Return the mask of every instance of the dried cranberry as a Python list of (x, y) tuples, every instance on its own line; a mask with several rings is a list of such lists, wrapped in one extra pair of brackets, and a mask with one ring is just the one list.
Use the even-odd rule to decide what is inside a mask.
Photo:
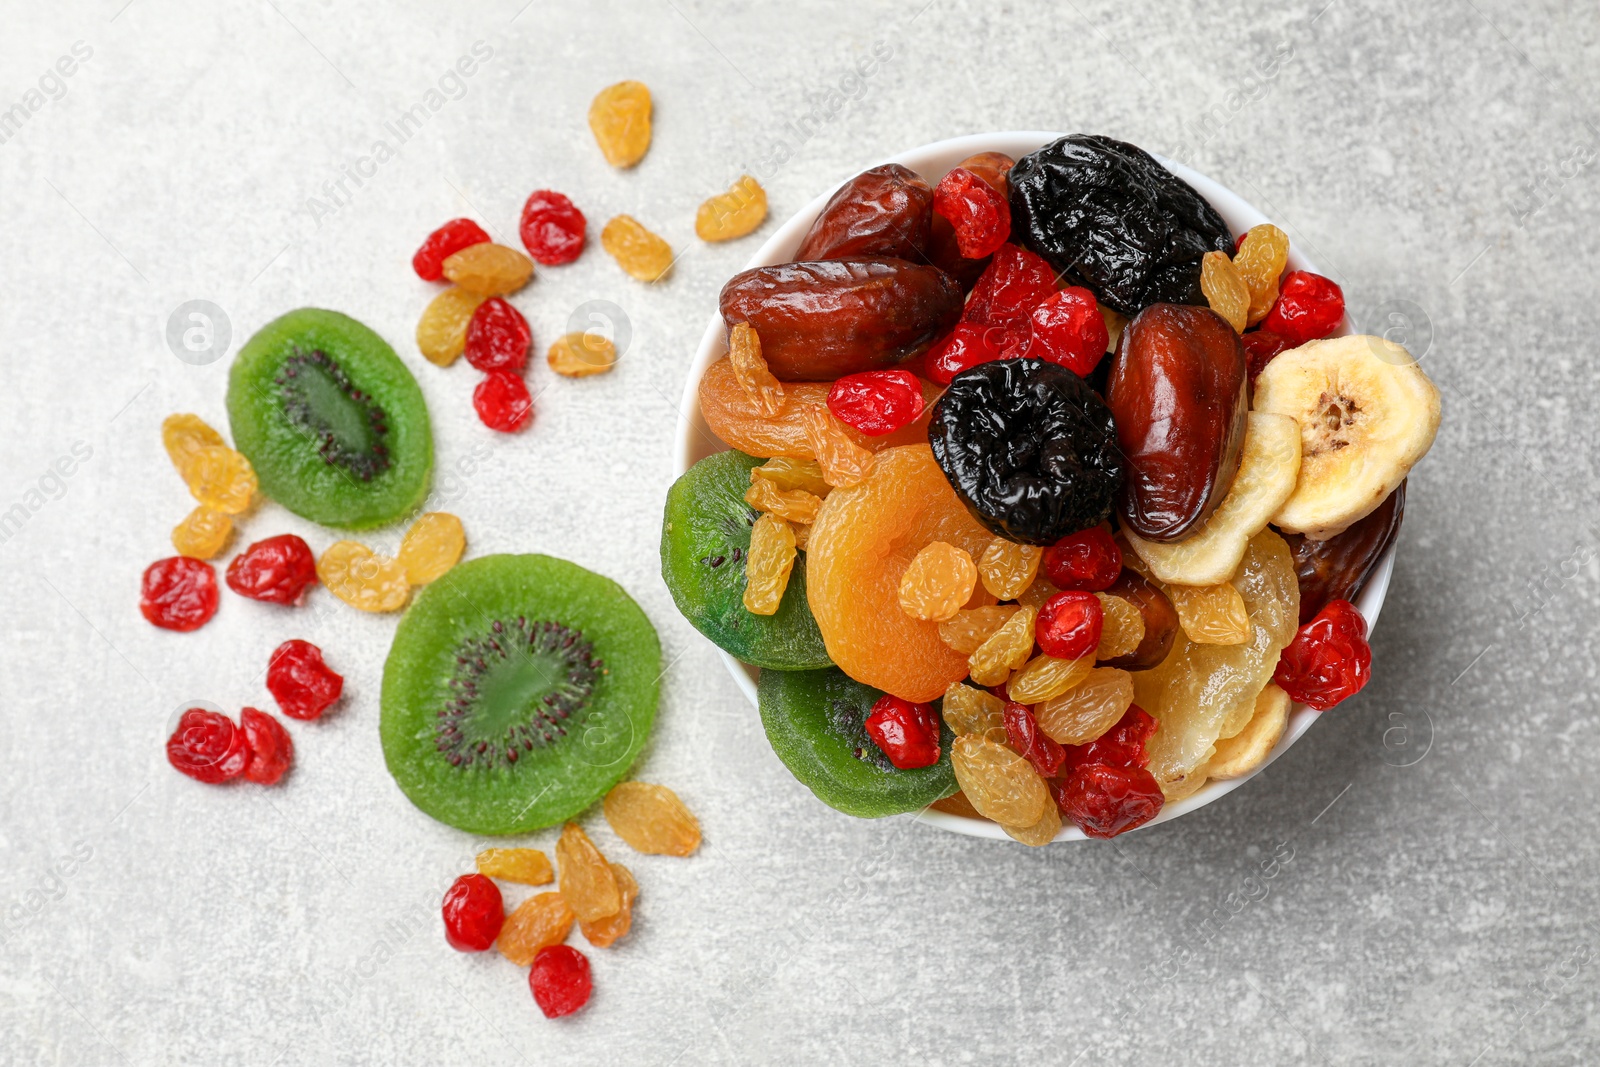
[(925, 365), (928, 377), (940, 385), (947, 385), (959, 374), (982, 363), (1001, 358), (1002, 352), (1015, 345), (1021, 335), (1001, 327), (961, 321), (926, 356)]
[(592, 981), (589, 962), (581, 952), (567, 945), (544, 946), (536, 955), (529, 974), (529, 985), (536, 1003), (547, 1018), (555, 1018), (571, 1014), (582, 1008), (587, 1003), (592, 991)]
[(1311, 621), (1300, 627), (1293, 641), (1284, 649), (1274, 674), (1274, 681), (1293, 699), (1319, 710), (1326, 710), (1360, 691), (1369, 679), (1372, 659), (1365, 620), (1348, 600), (1332, 600)]
[(1296, 347), (1309, 341), (1326, 337), (1336, 329), (1344, 316), (1344, 300), (1341, 288), (1328, 278), (1306, 271), (1291, 271), (1283, 280), (1277, 300), (1262, 323), (1262, 328), (1285, 338), (1290, 347)]
[(250, 759), (250, 749), (246, 733), (240, 729), (225, 715), (202, 708), (190, 708), (183, 712), (175, 729), (166, 744), (167, 757), (172, 766), (185, 775), (207, 784), (217, 784), (233, 779), (244, 773)]
[(318, 647), (304, 640), (293, 639), (283, 643), (273, 653), (269, 663), (266, 685), (285, 714), (301, 720), (318, 719), (342, 694), (343, 676), (328, 668)]
[(1020, 336), (1027, 330), (1029, 313), (1055, 291), (1055, 272), (1043, 258), (1016, 245), (1007, 243), (1002, 245), (976, 284), (962, 314), (962, 320), (1015, 329)]
[(493, 297), (480, 304), (470, 320), (466, 336), (464, 354), (469, 363), (480, 371), (520, 371), (525, 367), (532, 338), (531, 331), (523, 315), (514, 307), (499, 297)]
[(1035, 623), (1035, 637), (1040, 648), (1045, 654), (1058, 659), (1076, 659), (1093, 653), (1099, 644), (1103, 626), (1103, 612), (1098, 598), (1091, 592), (1073, 590), (1056, 593), (1040, 607)]
[(189, 557), (179, 556), (158, 560), (144, 571), (141, 586), (141, 611), (147, 620), (158, 627), (183, 632), (196, 630), (210, 620), (217, 610), (219, 598), (214, 568), (207, 562)]
[(1109, 333), (1095, 297), (1087, 288), (1067, 287), (1052, 294), (1030, 312), (1030, 333), (1026, 350), (1027, 356), (1061, 364), (1082, 377), (1087, 377), (1106, 353), (1109, 342)]
[(481, 227), (470, 219), (458, 218), (446, 223), (431, 233), (413, 257), (413, 267), (418, 276), (427, 281), (439, 281), (443, 278), (442, 265), (444, 260), (462, 249), (478, 244), (490, 242), (491, 238)]
[(307, 543), (297, 535), (283, 534), (253, 543), (230, 563), (226, 573), (226, 582), (233, 591), (250, 599), (286, 605), (298, 604), (307, 588), (317, 582), (316, 560)]
[(490, 371), (474, 390), (473, 399), (474, 408), (484, 425), (499, 432), (512, 433), (524, 428), (532, 419), (532, 400), (525, 383), (519, 375), (508, 371)]
[(1288, 340), (1280, 335), (1268, 330), (1262, 329), (1245, 333), (1239, 338), (1247, 356), (1247, 371), (1249, 383), (1253, 386), (1257, 377), (1273, 358), (1290, 347)]
[(934, 190), (932, 210), (951, 223), (961, 256), (968, 259), (981, 259), (994, 253), (1008, 238), (1011, 227), (1010, 211), (1006, 197), (976, 173), (963, 167), (957, 167), (946, 174)]
[(1032, 711), (1027, 705), (1008, 701), (1004, 707), (1003, 720), (1009, 746), (1030, 762), (1041, 777), (1051, 779), (1058, 773), (1065, 757), (1065, 751), (1062, 745), (1044, 733), (1038, 726)]
[(578, 257), (585, 244), (586, 218), (565, 195), (549, 190), (537, 190), (530, 195), (523, 208), (520, 224), (520, 236), (530, 255), (541, 264), (554, 265), (569, 263)]
[(1095, 740), (1083, 745), (1065, 746), (1065, 765), (1069, 771), (1077, 766), (1095, 764), (1111, 766), (1145, 768), (1149, 762), (1147, 743), (1159, 727), (1159, 721), (1137, 705), (1131, 705), (1115, 725)]
[(1064, 537), (1044, 552), (1041, 565), (1049, 581), (1059, 588), (1102, 592), (1116, 582), (1122, 571), (1122, 552), (1113, 537), (1102, 527), (1094, 527)]
[(249, 760), (243, 775), (250, 781), (266, 785), (276, 784), (290, 768), (294, 753), (292, 739), (281, 723), (272, 715), (247, 706), (242, 710), (240, 721), (249, 751)]
[(904, 370), (879, 370), (847, 375), (836, 380), (828, 393), (826, 402), (829, 409), (837, 418), (868, 436), (879, 436), (893, 432), (916, 420), (924, 410), (924, 398), (917, 377)]
[(874, 703), (863, 725), (867, 734), (897, 769), (913, 769), (930, 766), (938, 762), (940, 755), (940, 732), (938, 719), (929, 704), (912, 702), (886, 694)]
[(442, 914), (447, 942), (454, 948), (463, 952), (485, 951), (493, 945), (504, 922), (503, 900), (497, 885), (485, 875), (469, 874), (457, 878), (443, 898)]
[(1148, 770), (1137, 767), (1121, 767), (1102, 764), (1087, 764), (1075, 768), (1055, 793), (1059, 808), (1091, 838), (1110, 838), (1147, 823), (1159, 813), (1164, 803), (1164, 796), (1158, 783)]

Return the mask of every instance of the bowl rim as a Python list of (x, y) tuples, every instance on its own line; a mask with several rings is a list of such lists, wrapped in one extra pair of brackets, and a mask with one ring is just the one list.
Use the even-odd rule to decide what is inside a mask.
[[(1064, 135), (1042, 131), (1006, 131), (965, 135), (929, 143), (883, 159), (871, 167), (894, 163), (906, 166), (934, 182), (960, 160), (982, 151), (1000, 151), (1016, 159)], [(714, 311), (691, 364), (680, 406), (681, 426), (674, 458), (674, 478), (680, 477), (696, 460), (729, 448), (712, 434), (700, 412), (697, 387), (706, 369), (726, 352), (725, 330), (719, 313)], [(1249, 774), (1226, 781), (1211, 780), (1189, 797), (1164, 805), (1157, 817), (1132, 832), (1158, 826), (1218, 800), (1258, 776), (1308, 731), (1321, 713), (1294, 702), (1283, 734), (1269, 756)], [(1206, 175), (1152, 152), (1157, 161), (1188, 183), (1220, 213), (1235, 233), (1271, 219), (1254, 205)], [(857, 172), (822, 193), (780, 225), (741, 270), (788, 261), (830, 197)], [(1375, 564), (1355, 604), (1371, 629), (1376, 625), (1394, 568), (1395, 546), (1392, 542)], [(1011, 840), (997, 824), (927, 808), (916, 814), (918, 820), (962, 835), (998, 840)], [(718, 648), (718, 655), (741, 691), (754, 706), (758, 702), (756, 684), (757, 671)], [(1287, 268), (1320, 272), (1317, 266), (1291, 243)], [(1089, 839), (1076, 826), (1066, 821), (1053, 843)], [(1333, 336), (1351, 333), (1347, 317)]]

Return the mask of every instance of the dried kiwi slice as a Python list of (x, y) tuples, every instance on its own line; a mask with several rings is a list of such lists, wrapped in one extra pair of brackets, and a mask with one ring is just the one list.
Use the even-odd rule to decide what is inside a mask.
[(326, 525), (355, 529), (374, 527), (400, 519), (424, 502), (434, 461), (430, 423), (423, 396), (412, 374), (383, 339), (357, 320), (333, 311), (305, 308), (289, 312), (260, 329), (241, 349), (231, 368), (227, 402), (234, 445), (252, 462), (263, 493), (301, 516)]
[(459, 565), (422, 590), (400, 622), (385, 666), (382, 689), (381, 737), (388, 770), (414, 805), (443, 823), (477, 834), (513, 834), (555, 824), (579, 814), (626, 774), (644, 744), (656, 713), (662, 664), (657, 632), (632, 598), (615, 582), (569, 562), (542, 555), (491, 555)]
[(732, 656), (765, 669), (808, 670), (832, 664), (806, 601), (805, 553), (798, 554), (777, 612), (769, 617), (752, 614), (743, 605), (751, 530), (758, 513), (743, 500), (750, 485), (750, 471), (763, 461), (737, 451), (726, 451), (701, 460), (675, 482), (668, 492), (661, 541), (662, 576), (679, 609), (699, 631)]
[(852, 816), (872, 818), (919, 810), (958, 791), (949, 755), (954, 736), (941, 720), (941, 752), (937, 764), (913, 770), (896, 770), (864, 730), (863, 722), (883, 692), (855, 681), (836, 667), (810, 671), (762, 671), (758, 686), (760, 716), (770, 744), (789, 770), (827, 805)]

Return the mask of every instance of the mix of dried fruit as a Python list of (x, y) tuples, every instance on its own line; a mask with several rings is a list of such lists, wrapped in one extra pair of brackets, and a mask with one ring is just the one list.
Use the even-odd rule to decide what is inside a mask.
[(1360, 690), (1371, 673), (1365, 623), (1351, 603), (1399, 528), (1405, 476), (1431, 445), (1439, 420), (1438, 391), (1406, 351), (1381, 337), (1332, 337), (1344, 320), (1343, 292), (1331, 280), (1291, 266), (1287, 235), (1265, 222), (1238, 238), (1199, 193), (1139, 148), (1104, 137), (1074, 134), (1015, 161), (991, 152), (963, 160), (933, 184), (902, 165), (874, 167), (846, 183), (825, 205), (790, 262), (749, 269), (726, 282), (719, 300), (731, 354), (707, 369), (698, 389), (706, 424), (736, 451), (701, 461), (670, 492), (662, 542), (663, 576), (686, 617), (727, 651), (761, 667), (760, 712), (773, 748), (803, 783), (840, 810), (874, 816), (935, 804), (998, 822), (1012, 838), (1036, 846), (1056, 838), (1064, 818), (1095, 838), (1139, 827), (1212, 779), (1236, 778), (1260, 767), (1284, 733), (1290, 699), (1324, 710)]

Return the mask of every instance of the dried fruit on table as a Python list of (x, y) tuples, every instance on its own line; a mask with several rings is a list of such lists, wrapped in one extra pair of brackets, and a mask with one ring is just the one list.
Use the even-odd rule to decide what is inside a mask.
[(229, 515), (201, 505), (192, 510), (178, 526), (174, 528), (171, 538), (173, 545), (180, 555), (206, 560), (211, 559), (222, 552), (232, 532), (232, 521)]
[(1034, 646), (1034, 626), (1037, 615), (1035, 608), (1022, 606), (991, 636), (971, 655), (968, 664), (971, 679), (981, 685), (990, 686), (1004, 684), (1010, 677), (1012, 671), (1022, 668), (1028, 661)]
[(159, 560), (148, 567), (142, 575), (140, 609), (146, 619), (157, 627), (183, 632), (193, 631), (204, 625), (216, 612), (219, 600), (214, 569), (208, 562), (185, 556), (178, 556)]
[(626, 935), (631, 928), (632, 911), (639, 892), (638, 885), (628, 868), (613, 861), (610, 865), (618, 883), (622, 898), (622, 907), (616, 914), (596, 921), (580, 923), (580, 930), (587, 941), (595, 948), (607, 948)]
[(1051, 799), (1043, 781), (1028, 761), (1004, 744), (975, 735), (959, 737), (952, 746), (951, 763), (961, 790), (975, 809), (985, 817), (1008, 826), (1030, 827), (1039, 821)]
[(578, 950), (566, 945), (553, 945), (542, 949), (535, 958), (529, 974), (530, 990), (542, 1013), (548, 1018), (563, 1017), (579, 1010), (587, 1003), (592, 991), (592, 979), (588, 960)]
[(990, 692), (959, 683), (952, 683), (944, 695), (941, 710), (944, 721), (956, 736), (974, 735), (983, 736), (989, 729), (1004, 728), (1005, 703)]
[(161, 427), (164, 446), (175, 468), (187, 484), (190, 480), (188, 469), (195, 455), (203, 448), (225, 446), (225, 442), (219, 433), (197, 415), (189, 414), (172, 414), (164, 420)]
[(1085, 745), (1099, 737), (1118, 723), (1133, 702), (1134, 692), (1132, 677), (1126, 670), (1096, 666), (1077, 686), (1065, 693), (1040, 703), (1032, 709), (1039, 726), (1049, 737), (1064, 745)]
[(319, 647), (301, 639), (291, 639), (278, 646), (270, 656), (266, 685), (283, 712), (290, 717), (302, 720), (318, 719), (342, 694), (343, 677), (328, 667)]
[(533, 273), (533, 262), (527, 255), (509, 247), (493, 243), (482, 243), (471, 246), (453, 254), (443, 262), (444, 277), (466, 291), (488, 297), (498, 296), (514, 292), (526, 285)]
[(1114, 767), (1098, 764), (1090, 764), (1074, 769), (1057, 795), (1060, 808), (1088, 837), (1107, 839), (1147, 823), (1159, 813), (1164, 804), (1164, 797), (1160, 786), (1149, 772), (1141, 768)]
[(785, 394), (783, 385), (770, 371), (762, 353), (760, 337), (756, 330), (746, 323), (738, 323), (729, 329), (729, 362), (740, 385), (751, 402), (767, 417), (774, 417), (782, 408)]
[(1126, 599), (1105, 593), (1096, 593), (1101, 605), (1103, 621), (1100, 642), (1095, 651), (1095, 660), (1103, 662), (1134, 654), (1144, 639), (1145, 627), (1143, 615), (1133, 603)]
[(1106, 593), (1133, 605), (1139, 612), (1144, 635), (1132, 652), (1105, 659), (1107, 665), (1131, 671), (1148, 670), (1161, 664), (1169, 653), (1180, 625), (1177, 614), (1166, 594), (1157, 586), (1134, 569), (1125, 569)]
[(525, 319), (517, 309), (499, 297), (492, 297), (481, 303), (470, 318), (464, 344), (464, 353), (470, 365), (481, 371), (503, 370), (517, 372), (524, 368), (532, 341), (531, 331)]
[(428, 281), (439, 281), (443, 276), (442, 266), (446, 258), (465, 248), (492, 240), (480, 225), (469, 219), (459, 218), (445, 223), (428, 236), (413, 257), (413, 268), (419, 277)]
[(529, 966), (542, 948), (562, 943), (568, 935), (576, 916), (559, 892), (543, 892), (525, 899), (505, 918), (494, 945), (503, 956), (518, 966)]
[(257, 489), (257, 479), (249, 461), (242, 453), (225, 446), (204, 446), (190, 455), (183, 473), (192, 496), (203, 505), (216, 511), (231, 515), (242, 513), (249, 508)]
[(465, 536), (461, 520), (453, 514), (441, 512), (429, 512), (419, 516), (403, 537), (398, 552), (398, 561), (403, 569), (408, 583), (414, 586), (427, 584), (439, 578), (458, 562), (465, 549)]
[(1098, 648), (1103, 628), (1103, 613), (1097, 594), (1076, 590), (1060, 592), (1048, 600), (1039, 609), (1035, 627), (1035, 639), (1042, 651), (1054, 658), (1068, 660), (1091, 658)]
[(1252, 227), (1242, 238), (1233, 257), (1233, 265), (1249, 291), (1248, 325), (1256, 325), (1265, 318), (1277, 298), (1279, 281), (1287, 263), (1289, 240), (1283, 231), (1269, 222)]
[(560, 892), (580, 920), (594, 921), (617, 913), (621, 907), (621, 893), (614, 873), (603, 855), (580, 827), (572, 823), (566, 823), (555, 847), (557, 869), (560, 879)]
[(1251, 297), (1250, 289), (1227, 253), (1219, 251), (1206, 252), (1202, 260), (1201, 285), (1209, 307), (1228, 322), (1238, 334), (1246, 329)]
[(933, 211), (948, 221), (954, 230), (960, 255), (969, 259), (978, 259), (992, 255), (1008, 239), (1011, 229), (1010, 209), (1005, 194), (973, 171), (958, 166), (947, 173), (935, 188), (932, 203)]
[(1282, 281), (1278, 298), (1262, 322), (1262, 328), (1286, 338), (1291, 346), (1299, 346), (1309, 341), (1327, 337), (1337, 329), (1344, 316), (1345, 304), (1341, 288), (1329, 279), (1308, 271), (1291, 271)]
[(505, 433), (514, 433), (528, 425), (533, 415), (533, 402), (523, 378), (518, 374), (507, 371), (494, 371), (485, 375), (473, 391), (473, 406), (481, 422), (490, 429)]
[(862, 372), (840, 378), (830, 388), (827, 399), (827, 407), (836, 417), (862, 434), (874, 437), (890, 434), (916, 421), (924, 410), (925, 402), (922, 387), (915, 375), (903, 370), (880, 370)]
[(409, 597), (409, 586), (404, 569), (397, 560), (379, 555), (360, 543), (346, 540), (337, 542), (324, 551), (317, 564), (317, 573), (322, 584), (341, 600), (360, 610), (370, 612), (386, 612), (399, 610)]
[(747, 584), (743, 597), (744, 607), (753, 614), (767, 616), (775, 614), (780, 606), (795, 561), (796, 545), (793, 531), (787, 522), (770, 514), (763, 514), (753, 523), (746, 565)]
[(744, 496), (745, 501), (758, 511), (771, 514), (793, 524), (808, 525), (814, 521), (822, 502), (821, 498), (805, 490), (781, 490), (771, 481), (758, 475), (752, 470), (751, 486)]
[(826, 481), (820, 468), (814, 460), (806, 460), (783, 456), (771, 457), (760, 466), (753, 469), (752, 480), (758, 478), (769, 482), (776, 488), (782, 491), (802, 490), (824, 499), (832, 488)]
[(419, 320), (416, 332), (416, 340), (420, 353), (433, 364), (440, 366), (448, 366), (463, 353), (467, 334), (473, 315), (487, 297), (453, 285), (437, 295), (429, 304)]
[(1264, 762), (1284, 734), (1291, 700), (1277, 684), (1268, 684), (1258, 698), (1251, 719), (1239, 733), (1218, 741), (1212, 756), (1203, 767), (1206, 778), (1224, 780), (1242, 777), (1252, 772)]
[(479, 873), (488, 877), (530, 885), (544, 885), (554, 881), (554, 870), (546, 854), (538, 849), (526, 848), (490, 848), (478, 853), (475, 863)]
[(247, 736), (226, 715), (203, 708), (190, 708), (183, 712), (174, 731), (165, 745), (168, 762), (181, 773), (207, 784), (218, 784), (240, 776), (248, 765), (250, 754)]
[(1042, 654), (1031, 659), (1011, 677), (1007, 685), (1007, 697), (1014, 702), (1032, 705), (1056, 698), (1078, 686), (1087, 678), (1093, 668), (1092, 657), (1086, 656), (1075, 659), (1063, 659)]
[(1364, 619), (1353, 605), (1343, 600), (1334, 600), (1326, 605), (1310, 622), (1300, 627), (1276, 666), (1273, 680), (1295, 700), (1319, 710), (1326, 710), (1360, 691), (1370, 678), (1371, 650), (1366, 639), (1367, 627)]
[(940, 623), (939, 630), (941, 640), (955, 650), (969, 656), (1005, 624), (1018, 609), (1016, 605), (988, 605), (960, 611), (953, 617)]
[(922, 262), (927, 247), (932, 216), (932, 190), (918, 174), (899, 164), (887, 164), (864, 171), (844, 184), (828, 201), (801, 242), (794, 258), (798, 261), (829, 260), (868, 256), (886, 256)]
[(1041, 730), (1031, 709), (1022, 703), (1008, 702), (1004, 706), (1003, 723), (1008, 745), (1011, 749), (1028, 760), (1040, 776), (1047, 779), (1055, 776), (1060, 769), (1066, 755), (1061, 745)]
[(939, 622), (952, 618), (971, 597), (977, 580), (977, 571), (969, 552), (947, 543), (935, 541), (923, 547), (913, 559), (901, 577), (899, 596), (901, 608), (914, 619)]
[(713, 242), (735, 239), (748, 235), (761, 225), (768, 213), (767, 195), (761, 185), (752, 176), (744, 175), (736, 181), (728, 192), (715, 195), (703, 202), (697, 211), (695, 227), (697, 235), (703, 240)]
[(571, 262), (581, 254), (586, 238), (586, 218), (564, 194), (550, 190), (537, 190), (530, 195), (523, 208), (519, 226), (520, 237), (530, 256), (539, 263), (546, 265), (559, 265)]
[(628, 215), (618, 215), (611, 219), (602, 230), (602, 246), (625, 272), (636, 279), (645, 282), (656, 282), (665, 276), (670, 269), (674, 260), (671, 247), (665, 240)]
[(930, 704), (910, 701), (887, 694), (875, 701), (863, 723), (863, 731), (896, 769), (911, 770), (928, 767), (938, 763), (940, 755), (940, 721)]
[(235, 592), (250, 599), (286, 605), (296, 604), (302, 599), (305, 589), (317, 582), (315, 558), (306, 542), (295, 534), (283, 534), (253, 543), (231, 561), (226, 572), (227, 585)]
[(807, 440), (826, 481), (834, 487), (847, 487), (857, 485), (873, 471), (874, 453), (855, 442), (844, 429), (844, 425), (823, 405), (807, 406), (802, 414)]
[(1004, 601), (1015, 600), (1032, 584), (1040, 566), (1043, 550), (1037, 546), (1020, 544), (1003, 537), (995, 537), (986, 547), (977, 562), (978, 572), (984, 586), (996, 599)]
[(553, 343), (547, 353), (547, 363), (556, 373), (569, 377), (582, 377), (605, 373), (615, 366), (618, 356), (613, 341), (596, 332), (574, 332), (562, 336)]
[(603, 801), (604, 815), (612, 830), (636, 851), (648, 854), (686, 856), (698, 849), (702, 835), (697, 820), (670, 787), (635, 781), (625, 781), (612, 788)]
[(1242, 596), (1230, 582), (1209, 586), (1168, 585), (1167, 593), (1179, 615), (1180, 624), (1188, 640), (1200, 644), (1231, 645), (1241, 644), (1249, 638), (1251, 625)]
[(498, 887), (489, 879), (479, 874), (469, 874), (457, 878), (444, 896), (441, 909), (448, 944), (459, 951), (485, 951), (494, 944), (504, 922), (503, 900)]
[(1096, 526), (1064, 537), (1043, 551), (1042, 570), (1051, 583), (1057, 588), (1096, 591), (1108, 589), (1120, 576), (1123, 566), (1121, 549), (1111, 535), (1104, 527)]
[(246, 739), (249, 757), (244, 773), (246, 779), (258, 784), (272, 785), (280, 781), (293, 762), (294, 750), (292, 739), (285, 728), (272, 715), (247, 706), (241, 710), (240, 728)]
[(1284, 536), (1294, 559), (1300, 593), (1300, 623), (1306, 623), (1329, 602), (1340, 599), (1354, 602), (1383, 554), (1397, 537), (1404, 513), (1405, 481), (1375, 511), (1328, 540), (1316, 541), (1295, 533)]
[(608, 163), (619, 168), (630, 168), (642, 159), (650, 146), (652, 129), (652, 98), (647, 86), (638, 81), (627, 80), (606, 87), (593, 98), (588, 113), (588, 122), (596, 141)]
[(1082, 377), (1090, 376), (1107, 352), (1109, 337), (1105, 319), (1092, 293), (1083, 287), (1070, 286), (1053, 293), (1029, 313), (1029, 332), (1025, 350), (1027, 355), (1062, 365)]

